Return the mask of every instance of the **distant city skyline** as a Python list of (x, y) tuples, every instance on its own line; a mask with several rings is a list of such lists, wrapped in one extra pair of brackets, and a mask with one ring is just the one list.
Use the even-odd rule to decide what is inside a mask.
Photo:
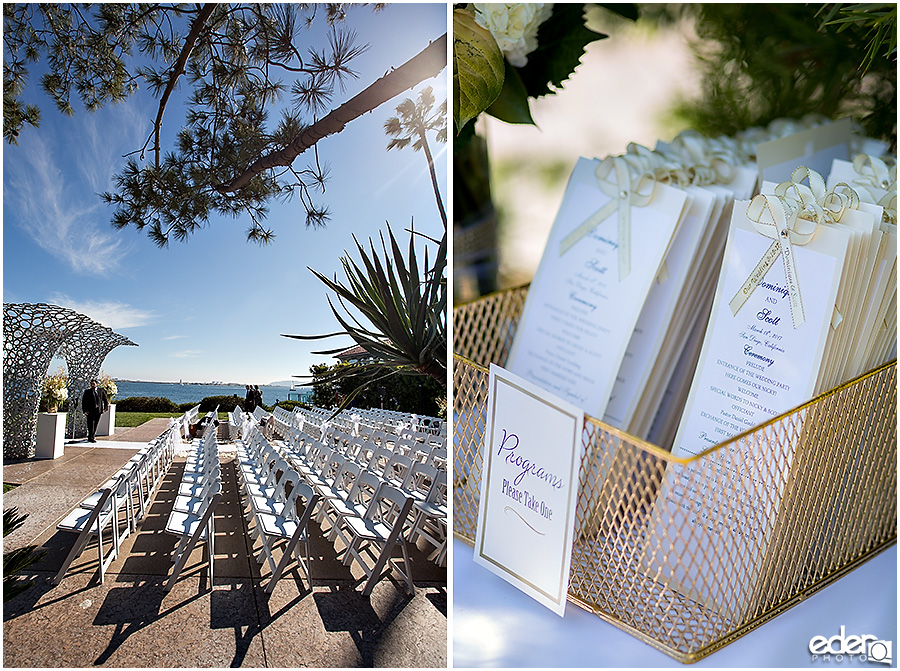
[[(309, 374), (310, 365), (337, 362), (330, 356), (313, 352), (355, 344), (347, 337), (318, 341), (300, 341), (280, 335), (332, 333), (340, 329), (328, 303), (329, 292), (307, 267), (342, 281), (341, 255), (347, 250), (358, 260), (353, 235), (365, 246), (369, 237), (377, 242), (387, 223), (402, 242), (412, 221), (415, 230), (437, 239), (443, 231), (423, 154), (409, 149), (388, 152), (383, 125), (405, 97), (413, 98), (424, 85), (433, 87), (438, 104), (447, 97), (447, 68), (436, 78), (428, 80), (348, 124), (342, 132), (324, 139), (317, 145), (320, 156), (331, 168), (327, 191), (318, 199), (330, 208), (332, 218), (326, 229), (306, 229), (304, 209), (295, 201), (272, 203), (266, 224), (277, 236), (267, 247), (245, 241), (250, 218), (213, 218), (186, 243), (174, 241), (161, 250), (133, 226), (117, 231), (109, 224), (114, 209), (103, 204), (98, 194), (116, 188), (111, 177), (124, 166), (124, 155), (144, 145), (158, 103), (143, 89), (124, 102), (89, 113), (77, 103), (75, 117), (63, 117), (40, 89), (38, 72), (32, 71), (24, 98), (41, 106), (43, 120), (39, 129), (25, 127), (16, 146), (4, 146), (3, 253), (3, 302), (51, 303), (78, 311), (130, 338), (139, 347), (118, 347), (107, 356), (101, 371), (115, 378), (164, 382), (178, 381), (247, 380), (255, 384)], [(332, 108), (347, 100), (390, 70), (406, 62), (447, 31), (447, 7), (443, 4), (395, 4), (377, 12), (361, 7), (349, 12), (347, 23), (370, 48), (351, 65), (360, 75), (336, 95)], [(448, 145), (432, 146), (441, 193), (447, 201)], [(162, 128), (171, 140), (182, 124), (174, 114)], [(295, 163), (302, 166), (309, 160), (301, 155)]]

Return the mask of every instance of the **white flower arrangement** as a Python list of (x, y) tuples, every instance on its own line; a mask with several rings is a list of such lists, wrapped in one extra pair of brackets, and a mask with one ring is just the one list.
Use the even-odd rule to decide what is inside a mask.
[(61, 370), (56, 373), (45, 378), (43, 385), (41, 403), (52, 411), (61, 406), (68, 399), (67, 374)]
[(101, 374), (98, 378), (98, 389), (102, 389), (105, 393), (110, 403), (114, 402), (116, 396), (118, 392), (117, 386), (113, 380), (107, 374)]
[(537, 34), (539, 26), (551, 16), (554, 3), (473, 3), (476, 22), (491, 33), (501, 51), (512, 66), (521, 67), (527, 64), (527, 56), (538, 47)]

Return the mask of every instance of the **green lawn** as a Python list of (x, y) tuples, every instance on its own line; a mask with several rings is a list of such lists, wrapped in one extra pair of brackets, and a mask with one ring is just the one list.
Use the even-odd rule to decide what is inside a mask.
[[(164, 413), (138, 412), (122, 412), (116, 411), (116, 427), (121, 427), (125, 428), (139, 426), (149, 420), (155, 418), (175, 418), (180, 417), (183, 413), (178, 412)], [(227, 413), (220, 412), (218, 415), (219, 420), (223, 421), (227, 420)]]

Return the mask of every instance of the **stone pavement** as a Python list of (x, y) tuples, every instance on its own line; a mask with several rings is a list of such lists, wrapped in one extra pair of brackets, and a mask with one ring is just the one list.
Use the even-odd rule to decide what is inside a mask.
[(56, 522), (135, 454), (138, 434), (122, 432), (111, 442), (67, 444), (64, 457), (50, 461), (26, 461), (4, 465), (4, 481), (21, 485), (4, 496), (4, 509), (13, 506), (30, 515), (25, 525), (4, 540), (4, 551), (30, 544), (39, 545), (48, 554), (25, 574), (36, 584), (3, 607), (3, 667), (355, 667), (360, 666), (447, 667), (447, 571), (426, 560), (431, 548), (413, 548), (410, 559), (417, 592), (410, 597), (393, 578), (381, 581), (368, 599), (361, 596), (363, 574), (358, 567), (344, 567), (336, 556), (340, 549), (328, 541), (317, 524), (311, 523), (312, 587), (295, 563), (269, 596), (262, 589), (271, 573), (268, 564), (255, 563), (261, 552), (259, 540), (250, 541), (237, 494), (236, 470), (229, 456), (222, 457), (224, 500), (216, 515), (215, 578), (211, 587), (201, 550), (195, 550), (171, 593), (162, 592), (176, 538), (163, 532), (183, 466), (178, 459), (168, 471), (142, 524), (124, 543), (103, 584), (98, 581), (96, 542), (90, 543), (57, 587), (50, 583), (75, 539), (75, 534), (55, 530)]

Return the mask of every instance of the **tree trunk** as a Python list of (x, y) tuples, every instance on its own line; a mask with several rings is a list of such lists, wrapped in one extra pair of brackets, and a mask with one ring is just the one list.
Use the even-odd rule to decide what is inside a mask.
[(446, 388), (447, 384), (447, 368), (434, 358), (415, 367), (418, 372), (434, 379)]
[(346, 124), (365, 113), (369, 112), (424, 80), (435, 76), (446, 67), (447, 35), (445, 34), (407, 62), (379, 79), (359, 94), (343, 104), (305, 130), (286, 147), (259, 159), (244, 172), (229, 183), (218, 187), (219, 193), (227, 193), (236, 191), (245, 185), (258, 173), (273, 168), (290, 166), (296, 157), (325, 137), (343, 130)]
[(433, 162), (433, 158), (424, 131), (420, 129), (419, 133), (423, 148), (428, 164), (431, 179), (438, 208), (445, 231), (447, 230), (447, 217), (440, 194)]

